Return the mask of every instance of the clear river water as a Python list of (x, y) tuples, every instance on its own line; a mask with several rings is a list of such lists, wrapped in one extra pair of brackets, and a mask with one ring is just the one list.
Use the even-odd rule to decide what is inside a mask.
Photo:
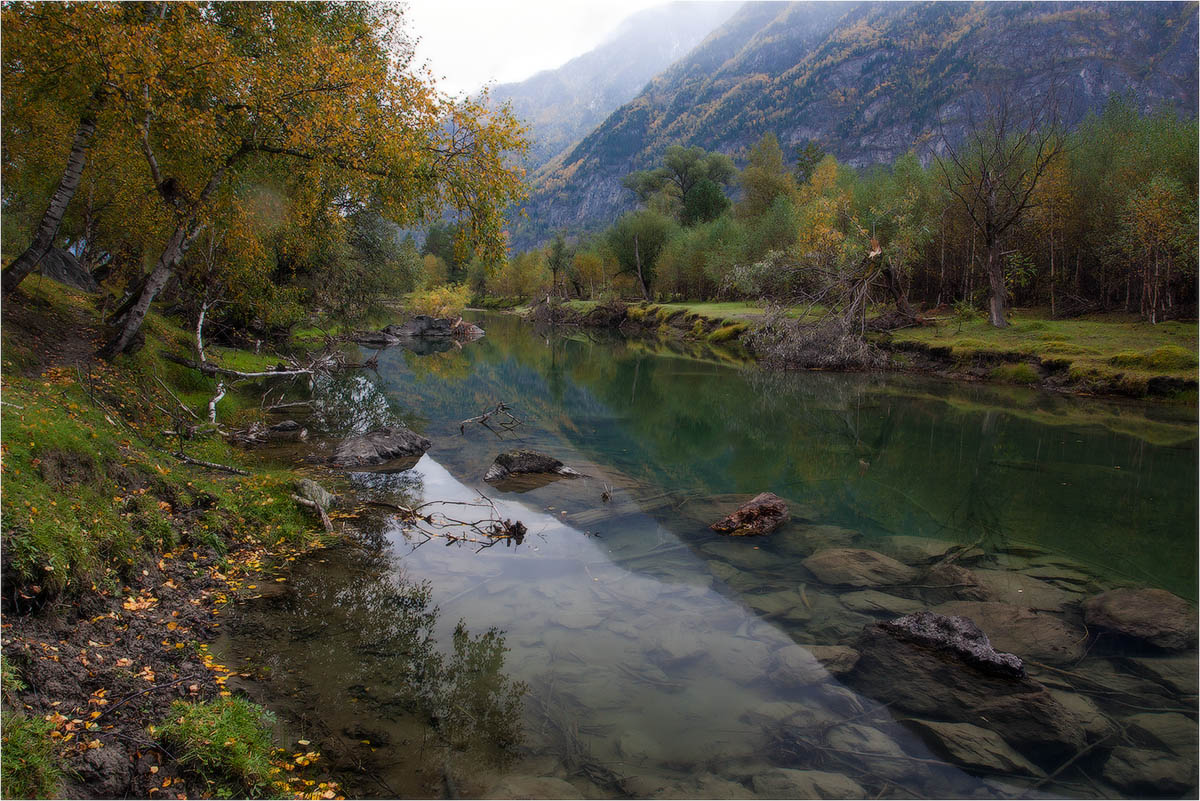
[[(459, 525), (427, 536), (378, 505), (358, 517), (362, 543), (326, 549), (295, 564), (272, 594), (240, 605), (223, 648), (278, 714), (285, 739), (306, 738), (326, 756), (348, 795), (378, 797), (981, 797), (1112, 797), (1195, 792), (1154, 778), (1154, 765), (1109, 765), (1119, 746), (1149, 761), (1196, 762), (1196, 651), (1161, 653), (1086, 631), (1079, 602), (1112, 586), (1162, 587), (1194, 604), (1197, 598), (1197, 425), (1195, 409), (1131, 404), (893, 374), (771, 373), (699, 344), (634, 342), (594, 331), (539, 332), (513, 316), (479, 315), (485, 338), (439, 352), (382, 351), (377, 368), (319, 382), (306, 417), (311, 444), (279, 450), (279, 458), (311, 463), (340, 438), (399, 420), (434, 441), (430, 451), (405, 472), (312, 473), (345, 477), (361, 498), (406, 505), (491, 498), (499, 519), (520, 520), (528, 530), (521, 542), (497, 541)], [(886, 705), (854, 680), (852, 649), (865, 625), (963, 599), (999, 603), (993, 645), (1026, 658), (1029, 674), (1079, 716), (1087, 741), (1073, 753), (1044, 757), (1023, 743), (965, 736)], [(804, 561), (830, 547), (870, 550), (908, 566), (911, 576), (872, 584), (825, 583)], [(707, 526), (765, 490), (786, 499), (793, 521), (765, 537), (726, 537)], [(517, 447), (547, 452), (584, 475), (491, 486), (482, 477), (497, 454)], [(951, 556), (980, 582), (970, 597), (925, 583), (920, 571)], [(1027, 645), (1005, 616), (1014, 606), (1057, 621), (1064, 633)], [(508, 433), (460, 422), (505, 401), (523, 423)], [(463, 520), (490, 516), (490, 508), (439, 503), (424, 509)]]

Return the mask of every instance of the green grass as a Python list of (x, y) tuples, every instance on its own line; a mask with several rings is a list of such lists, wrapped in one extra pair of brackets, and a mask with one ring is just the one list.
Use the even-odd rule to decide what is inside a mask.
[(1065, 320), (1048, 319), (1043, 310), (1014, 310), (1012, 326), (996, 330), (983, 319), (945, 321), (935, 326), (900, 330), (893, 333), (893, 344), (914, 343), (929, 347), (948, 347), (956, 358), (964, 358), (992, 354), (1006, 359), (1023, 358), (1054, 358), (1056, 365), (1067, 359), (1072, 380), (1102, 386), (1122, 387), (1130, 392), (1157, 376), (1194, 380), (1196, 376), (1197, 325), (1175, 321), (1151, 325), (1127, 314), (1100, 314)]
[[(290, 499), (292, 475), (284, 470), (258, 469), (251, 477), (239, 477), (185, 465), (169, 456), (179, 446), (176, 438), (161, 433), (173, 425), (165, 410), (177, 410), (178, 404), (154, 378), (159, 377), (182, 402), (201, 410), (212, 394), (214, 381), (162, 358), (162, 349), (178, 351), (188, 333), (157, 317), (148, 328), (146, 345), (133, 357), (120, 357), (112, 364), (94, 363), (88, 373), (58, 366), (37, 375), (23, 376), (9, 356), (33, 357), (21, 351), (33, 347), (12, 324), (3, 328), (5, 406), (0, 407), (3, 441), (2, 545), (6, 553), (6, 581), (29, 600), (110, 588), (123, 580), (148, 556), (183, 544), (227, 550), (236, 542), (269, 545), (278, 542), (301, 544), (314, 535), (313, 521)], [(195, 459), (245, 467), (245, 455), (212, 434), (183, 442), (185, 452)], [(258, 413), (257, 405), (232, 394), (218, 406), (222, 423)], [(65, 289), (42, 290), (42, 299), (61, 311), (80, 300)]]
[(0, 761), (0, 786), (3, 798), (9, 799), (58, 797), (64, 773), (61, 757), (50, 735), (53, 728), (49, 722), (5, 710), (0, 716), (0, 727), (3, 731), (0, 746), (3, 757)]
[(275, 790), (272, 779), (278, 768), (272, 764), (273, 746), (271, 727), (273, 719), (269, 712), (243, 698), (226, 697), (203, 703), (174, 702), (166, 719), (155, 733), (179, 758), (181, 763), (212, 784), (217, 797), (265, 797), (273, 795)]

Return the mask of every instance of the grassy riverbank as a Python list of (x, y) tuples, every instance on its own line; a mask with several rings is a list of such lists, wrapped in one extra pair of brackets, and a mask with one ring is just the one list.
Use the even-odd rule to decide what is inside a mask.
[[(268, 583), (285, 582), (287, 560), (324, 542), (318, 521), (291, 499), (296, 474), (262, 465), (203, 428), (216, 381), (164, 358), (163, 351), (189, 357), (194, 335), (157, 316), (147, 320), (145, 347), (110, 364), (93, 359), (102, 328), (95, 299), (50, 282), (30, 280), (4, 303), (3, 375), (4, 795), (168, 797), (230, 795), (334, 795), (329, 785), (307, 787), (297, 775), (295, 759), (270, 745), (268, 715), (232, 697), (223, 685), (231, 672), (208, 655), (206, 643), (218, 633), (222, 608)], [(262, 415), (256, 404), (232, 392), (217, 406), (221, 424), (242, 427)], [(208, 358), (236, 370), (267, 369), (275, 357), (211, 347)], [(246, 475), (188, 464), (176, 454), (245, 471)]]
[[(930, 320), (930, 324), (872, 336), (874, 342), (889, 351), (891, 369), (936, 373), (949, 378), (1035, 386), (1074, 393), (1131, 397), (1166, 397), (1190, 402), (1196, 395), (1198, 330), (1195, 322), (1172, 321), (1151, 325), (1130, 314), (1094, 314), (1066, 320), (1054, 320), (1046, 309), (1019, 309), (1012, 312), (1012, 325), (1004, 330), (991, 327), (981, 315)], [(654, 330), (663, 335), (718, 342), (739, 339), (762, 319), (766, 309), (742, 302), (630, 304), (624, 318), (643, 330)], [(582, 321), (603, 305), (596, 302), (575, 300), (561, 305), (575, 319)], [(529, 314), (534, 306), (514, 307), (516, 313)], [(798, 320), (806, 310), (793, 309), (788, 315)], [(821, 315), (822, 309), (807, 310), (810, 319)]]

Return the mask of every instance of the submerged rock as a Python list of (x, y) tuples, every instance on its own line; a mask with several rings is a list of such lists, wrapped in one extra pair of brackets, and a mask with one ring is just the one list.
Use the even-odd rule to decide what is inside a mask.
[(886, 615), (894, 617), (917, 612), (925, 608), (925, 604), (915, 600), (908, 599), (874, 590), (861, 590), (840, 595), (841, 602), (849, 609), (867, 614)]
[(364, 435), (350, 438), (338, 445), (331, 460), (336, 465), (346, 467), (373, 467), (406, 458), (416, 458), (422, 456), (432, 445), (431, 441), (403, 426), (397, 425), (374, 430)]
[(1103, 779), (1123, 792), (1135, 796), (1163, 797), (1168, 796), (1184, 796), (1196, 787), (1196, 765), (1193, 761), (1181, 759), (1174, 755), (1158, 751), (1121, 746), (1113, 749), (1102, 771)]
[(517, 450), (499, 454), (484, 476), (484, 480), (488, 482), (502, 481), (512, 476), (532, 474), (548, 474), (571, 477), (579, 476), (576, 471), (566, 466), (558, 459), (532, 450)]
[(1038, 777), (1045, 775), (1043, 771), (1019, 754), (1001, 737), (994, 732), (972, 724), (937, 722), (910, 718), (904, 722), (922, 733), (935, 750), (946, 755), (958, 765), (971, 769)]
[(967, 617), (980, 627), (994, 646), (1016, 654), (1021, 657), (1049, 663), (1074, 663), (1083, 657), (1086, 632), (1051, 614), (1005, 603), (990, 601), (954, 601), (937, 606), (933, 611), (943, 615)]
[(1194, 696), (1200, 693), (1200, 671), (1197, 654), (1194, 652), (1186, 655), (1153, 657), (1132, 657), (1121, 660), (1122, 666), (1135, 673), (1159, 683), (1177, 694)]
[(1198, 731), (1196, 722), (1183, 714), (1172, 712), (1168, 713), (1142, 713), (1130, 716), (1122, 721), (1130, 737), (1137, 743), (1155, 748), (1165, 748), (1182, 757), (1195, 757), (1197, 753)]
[(968, 619), (925, 612), (865, 627), (855, 646), (861, 657), (846, 681), (859, 691), (910, 714), (978, 725), (980, 720), (1035, 763), (1046, 764), (1078, 750), (1086, 743), (1082, 724), (1042, 686), (1025, 675), (1019, 657), (994, 651), (983, 632)]
[(1106, 629), (1136, 639), (1165, 650), (1186, 650), (1197, 645), (1197, 612), (1187, 601), (1165, 590), (1148, 588), (1123, 588), (1107, 591), (1084, 601), (1084, 615), (1088, 625)]
[(524, 776), (510, 776), (503, 779), (487, 791), (482, 798), (489, 799), (580, 799), (585, 798), (576, 787), (560, 778), (545, 776), (540, 777)]
[(917, 576), (917, 571), (889, 557), (873, 551), (849, 548), (830, 548), (818, 552), (804, 560), (802, 564), (822, 582), (831, 585), (845, 585), (861, 587), (900, 584), (910, 582)]
[(859, 783), (845, 775), (824, 771), (775, 768), (753, 776), (753, 788), (758, 797), (770, 799), (827, 799), (866, 798), (866, 791)]
[(822, 666), (832, 674), (839, 677), (843, 676), (851, 672), (857, 664), (859, 657), (859, 653), (850, 647), (834, 645), (814, 645), (808, 647), (809, 652), (820, 662)]
[(769, 533), (790, 520), (790, 513), (787, 505), (779, 496), (764, 491), (726, 517), (714, 523), (709, 527), (714, 531), (734, 536), (762, 535)]

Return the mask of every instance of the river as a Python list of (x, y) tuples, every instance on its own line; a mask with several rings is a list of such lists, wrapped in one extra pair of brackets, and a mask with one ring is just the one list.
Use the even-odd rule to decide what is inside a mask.
[[(916, 376), (763, 372), (731, 354), (696, 345), (631, 341), (593, 331), (539, 332), (511, 315), (482, 315), (485, 339), (439, 352), (383, 351), (377, 369), (319, 382), (306, 427), (328, 441), (400, 420), (435, 443), (410, 471), (349, 475), (363, 496), (404, 504), (492, 499), (497, 518), (522, 521), (524, 540), (488, 543), (480, 533), (454, 527), (463, 540), (432, 539), (384, 514), (362, 518), (365, 546), (331, 548), (296, 565), (282, 591), (242, 606), (225, 647), (286, 724), (285, 735), (316, 740), (353, 796), (694, 797), (998, 797), (1119, 795), (1131, 786), (1104, 766), (1118, 733), (1141, 753), (1195, 761), (1195, 649), (1169, 655), (1101, 638), (1051, 644), (1029, 673), (1088, 717), (1086, 751), (1058, 774), (1071, 755), (1030, 763), (1025, 743), (998, 744), (987, 754), (959, 752), (861, 687), (843, 662), (865, 625), (956, 598), (930, 595), (918, 578), (865, 587), (823, 581), (803, 563), (817, 551), (847, 547), (885, 554), (914, 572), (951, 555), (987, 584), (986, 599), (1034, 609), (1085, 635), (1078, 604), (1101, 590), (1121, 586), (1162, 587), (1194, 604), (1197, 596), (1197, 433), (1195, 409), (1055, 396), (1016, 388), (950, 383)], [(766, 538), (730, 538), (707, 526), (764, 490), (785, 498), (794, 520)], [(532, 448), (560, 458), (583, 477), (489, 486), (482, 477), (498, 452)], [(509, 433), (460, 422), (505, 401), (522, 423)], [(1131, 714), (1155, 715), (1146, 738), (1129, 740)], [(492, 515), (486, 507), (436, 505), (459, 519)], [(1172, 683), (1153, 671), (1168, 664), (1193, 680)]]

